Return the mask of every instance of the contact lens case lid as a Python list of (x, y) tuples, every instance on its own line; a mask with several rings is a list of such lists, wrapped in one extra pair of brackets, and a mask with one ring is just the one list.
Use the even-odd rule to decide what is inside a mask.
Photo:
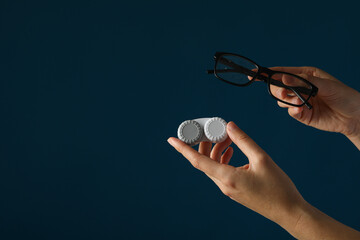
[(220, 142), (224, 141), (227, 137), (226, 126), (227, 125), (226, 121), (221, 118), (217, 117), (215, 117), (210, 119), (205, 123), (204, 130), (205, 134), (208, 139), (213, 142)]
[(178, 138), (184, 142), (188, 144), (193, 144), (197, 142), (202, 136), (202, 129), (199, 123), (195, 121), (191, 120), (187, 120), (182, 123), (181, 124), (178, 129)]

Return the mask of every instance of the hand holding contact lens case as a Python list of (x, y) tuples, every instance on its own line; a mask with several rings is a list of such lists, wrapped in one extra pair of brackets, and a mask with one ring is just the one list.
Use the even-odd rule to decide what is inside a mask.
[(192, 120), (188, 120), (181, 123), (178, 129), (178, 138), (187, 144), (193, 146), (198, 144), (204, 141), (215, 143), (221, 142), (225, 140), (227, 136), (226, 128), (227, 122), (221, 118), (217, 117), (211, 118), (200, 118)]

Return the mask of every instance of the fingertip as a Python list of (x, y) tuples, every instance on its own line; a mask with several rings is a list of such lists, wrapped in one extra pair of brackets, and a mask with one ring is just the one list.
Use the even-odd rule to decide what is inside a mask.
[(282, 103), (284, 102), (278, 101), (277, 102), (278, 106), (282, 108), (289, 108), (289, 105)]
[(171, 146), (173, 141), (172, 138), (173, 137), (169, 137), (167, 140), (167, 141)]
[(211, 152), (212, 144), (211, 142), (200, 142), (198, 149), (198, 151), (199, 153), (204, 155), (208, 157), (209, 157)]
[(229, 121), (231, 122), (228, 122), (227, 127), (228, 138), (233, 142), (236, 144), (236, 140), (239, 135), (241, 135), (245, 134), (233, 121)]
[(232, 147), (228, 147), (222, 156), (220, 160), (220, 163), (225, 164), (229, 164), (230, 161), (233, 155), (233, 149)]
[(301, 107), (290, 107), (288, 111), (289, 115), (297, 119), (299, 119), (301, 117), (302, 111), (303, 111)]
[(232, 131), (238, 128), (236, 124), (232, 121), (230, 121), (229, 123), (228, 121), (227, 128), (228, 130)]
[(182, 141), (178, 139), (174, 137), (169, 137), (167, 140), (169, 144), (173, 146), (177, 144), (178, 142), (179, 144), (179, 140), (180, 142)]
[(303, 111), (303, 108), (301, 107), (294, 107), (294, 111), (293, 109), (294, 113), (299, 114)]
[(229, 152), (229, 153), (234, 151), (232, 147), (230, 145), (225, 151), (224, 153)]

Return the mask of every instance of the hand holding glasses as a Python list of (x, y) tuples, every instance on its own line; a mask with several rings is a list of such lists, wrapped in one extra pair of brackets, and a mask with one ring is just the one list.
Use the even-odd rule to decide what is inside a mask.
[(292, 106), (300, 107), (306, 105), (310, 110), (312, 106), (309, 102), (310, 97), (316, 95), (318, 91), (317, 87), (305, 79), (292, 73), (278, 71), (274, 71), (268, 68), (260, 66), (253, 61), (241, 55), (230, 53), (218, 52), (214, 55), (215, 63), (214, 70), (208, 70), (208, 74), (213, 74), (219, 79), (227, 83), (237, 86), (247, 86), (256, 80), (262, 81), (267, 83), (269, 94), (279, 101)]

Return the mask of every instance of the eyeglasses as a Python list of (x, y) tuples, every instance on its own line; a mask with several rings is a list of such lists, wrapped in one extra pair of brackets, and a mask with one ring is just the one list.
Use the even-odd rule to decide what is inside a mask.
[(299, 107), (305, 105), (311, 110), (312, 106), (309, 102), (310, 96), (316, 96), (318, 89), (317, 87), (302, 77), (287, 72), (275, 71), (257, 64), (253, 61), (241, 55), (230, 53), (218, 52), (214, 55), (215, 63), (214, 70), (208, 70), (208, 74), (214, 74), (219, 79), (230, 84), (243, 87), (249, 85), (255, 81), (262, 81), (267, 83), (269, 93), (272, 97), (281, 102), (289, 105)]

